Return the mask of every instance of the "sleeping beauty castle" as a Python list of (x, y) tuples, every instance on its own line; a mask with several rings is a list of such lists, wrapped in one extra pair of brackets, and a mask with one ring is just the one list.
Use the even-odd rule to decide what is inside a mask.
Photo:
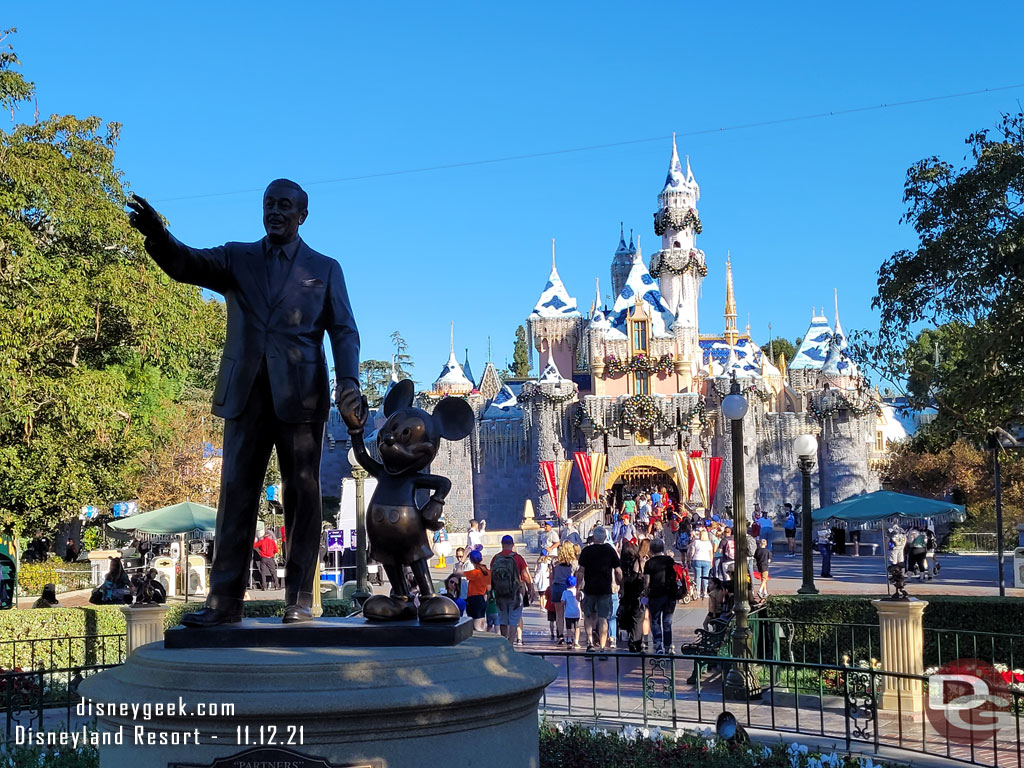
[[(654, 230), (661, 247), (646, 259), (640, 246), (622, 232), (609, 266), (613, 305), (602, 305), (599, 282), (593, 304), (584, 312), (565, 287), (552, 258), (551, 271), (526, 324), (532, 354), (537, 354), (537, 380), (505, 382), (490, 361), (476, 379), (467, 360), (458, 362), (452, 337), (449, 358), (435, 382), (417, 398), (428, 411), (443, 397), (464, 397), (477, 414), (476, 428), (467, 440), (443, 445), (430, 471), (448, 475), (454, 485), (445, 510), (450, 525), (460, 529), (472, 517), (488, 520), (490, 529), (519, 527), (527, 500), (539, 516), (573, 510), (611, 489), (616, 494), (658, 485), (696, 506), (731, 516), (733, 471), (744, 472), (747, 515), (756, 505), (775, 513), (786, 501), (799, 505), (801, 476), (794, 451), (794, 438), (807, 432), (818, 436), (819, 450), (812, 477), (814, 506), (823, 506), (879, 487), (877, 469), (890, 441), (905, 436), (897, 419), (869, 385), (848, 353), (837, 304), (832, 322), (816, 309), (794, 359), (771, 359), (746, 332), (740, 332), (730, 264), (727, 260), (723, 329), (701, 334), (697, 308), (709, 262), (696, 241), (703, 228), (699, 213), (700, 188), (687, 160), (683, 167), (674, 138), (668, 172), (654, 212)], [(749, 405), (743, 421), (743, 467), (732, 466), (731, 429), (719, 406), (735, 380)], [(344, 441), (344, 430), (334, 418), (328, 428)]]

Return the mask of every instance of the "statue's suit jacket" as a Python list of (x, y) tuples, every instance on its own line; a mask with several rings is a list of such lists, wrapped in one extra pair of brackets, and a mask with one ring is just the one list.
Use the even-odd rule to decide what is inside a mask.
[(146, 238), (146, 249), (162, 269), (175, 280), (200, 286), (224, 295), (227, 308), (227, 336), (213, 398), (213, 413), (228, 420), (238, 417), (244, 409), (254, 381), (265, 358), (275, 412), (279, 420), (290, 423), (326, 421), (330, 406), (329, 379), (323, 346), (325, 331), (331, 341), (337, 379), (358, 382), (359, 340), (340, 263), (309, 248), (302, 240), (281, 286), (268, 285), (263, 240), (250, 243), (231, 242), (208, 250), (187, 247), (167, 232), (166, 237)]

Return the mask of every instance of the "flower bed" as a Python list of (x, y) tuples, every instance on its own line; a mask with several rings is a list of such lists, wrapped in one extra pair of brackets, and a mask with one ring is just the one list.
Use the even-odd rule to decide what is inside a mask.
[(666, 731), (658, 728), (645, 728), (628, 725), (618, 731), (566, 722), (554, 724), (542, 721), (540, 732), (540, 768), (607, 768), (611, 766), (628, 766), (632, 768), (658, 768), (664, 766), (683, 768), (878, 768), (887, 764), (876, 762), (867, 756), (813, 751), (804, 745), (780, 741), (773, 744), (731, 744), (718, 738), (711, 729)]

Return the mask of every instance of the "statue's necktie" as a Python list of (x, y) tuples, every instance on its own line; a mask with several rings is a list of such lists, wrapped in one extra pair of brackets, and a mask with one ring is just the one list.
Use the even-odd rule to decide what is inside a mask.
[(285, 276), (287, 272), (287, 260), (282, 248), (272, 247), (267, 255), (267, 268), (268, 280), (271, 296), (276, 295), (281, 288)]

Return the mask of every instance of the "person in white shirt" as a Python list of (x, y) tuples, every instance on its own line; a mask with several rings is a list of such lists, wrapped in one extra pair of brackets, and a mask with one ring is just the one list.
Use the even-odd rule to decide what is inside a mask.
[(467, 534), (466, 547), (467, 551), (472, 551), (483, 548), (483, 535), (486, 525), (486, 521), (478, 521), (474, 519), (470, 521), (470, 526)]
[(569, 576), (567, 580), (567, 587), (562, 591), (561, 602), (564, 607), (564, 613), (566, 628), (566, 634), (568, 638), (567, 648), (576, 648), (579, 644), (579, 622), (581, 611), (577, 593), (576, 580), (575, 576)]

